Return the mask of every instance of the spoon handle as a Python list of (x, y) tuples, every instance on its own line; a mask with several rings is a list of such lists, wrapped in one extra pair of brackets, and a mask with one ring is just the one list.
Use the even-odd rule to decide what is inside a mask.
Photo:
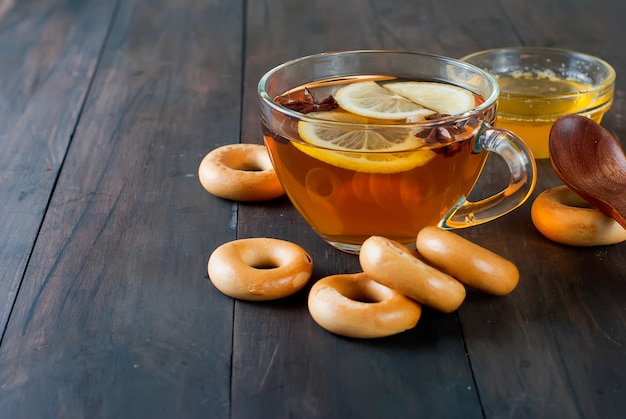
[(626, 228), (626, 202), (621, 202), (613, 204), (611, 213), (611, 217), (615, 219), (625, 230)]

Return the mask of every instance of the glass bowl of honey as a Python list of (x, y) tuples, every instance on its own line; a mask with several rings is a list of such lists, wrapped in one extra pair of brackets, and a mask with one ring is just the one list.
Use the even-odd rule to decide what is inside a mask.
[(485, 70), (495, 76), (500, 88), (496, 126), (508, 129), (519, 135), (527, 144), (537, 159), (549, 158), (548, 143), (549, 132), (555, 120), (560, 116), (575, 114), (586, 116), (599, 123), (613, 103), (615, 83), (615, 72), (612, 66), (602, 59), (587, 54), (564, 49), (543, 47), (508, 47), (481, 51), (466, 56), (460, 59)]

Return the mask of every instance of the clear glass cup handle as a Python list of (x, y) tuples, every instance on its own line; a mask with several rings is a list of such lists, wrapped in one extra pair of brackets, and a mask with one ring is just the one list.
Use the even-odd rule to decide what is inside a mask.
[(501, 191), (487, 198), (474, 202), (468, 200), (466, 196), (462, 197), (440, 222), (439, 227), (449, 229), (469, 227), (487, 222), (511, 212), (525, 202), (533, 191), (536, 183), (536, 165), (534, 157), (531, 151), (517, 135), (510, 131), (485, 125), (474, 144), (474, 151), (478, 152), (485, 151), (492, 152), (503, 158), (507, 165), (510, 173), (509, 185)]

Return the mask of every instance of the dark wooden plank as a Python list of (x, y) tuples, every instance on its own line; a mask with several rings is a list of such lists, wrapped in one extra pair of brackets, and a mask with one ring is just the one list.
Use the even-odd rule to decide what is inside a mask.
[[(626, 291), (626, 243), (612, 246), (577, 249), (549, 242), (535, 230), (530, 219), (530, 207), (535, 197), (545, 189), (561, 183), (546, 160), (539, 163), (538, 183), (532, 198), (522, 209), (494, 223), (464, 232), (472, 240), (497, 251), (517, 263), (521, 273), (521, 281), (514, 293), (505, 298), (492, 298), (476, 295), (468, 299), (459, 312), (471, 362), (486, 415), (490, 417), (608, 418), (623, 416), (626, 381), (626, 349), (623, 336), (626, 324), (623, 301)], [(623, 99), (625, 85), (619, 74), (626, 72), (623, 49), (616, 40), (626, 36), (622, 19), (624, 4), (611, 1), (574, 1), (534, 2), (532, 7), (525, 0), (503, 2), (503, 12), (524, 44), (564, 47), (597, 55), (612, 63), (618, 73), (616, 99), (603, 124), (624, 139), (626, 134), (621, 117), (626, 110)], [(485, 37), (481, 49), (498, 46), (499, 42)]]
[[(483, 417), (456, 314), (442, 315), (426, 310), (416, 329), (395, 337), (374, 341), (344, 339), (326, 332), (313, 322), (306, 308), (307, 289), (284, 302), (262, 304), (236, 303), (233, 366), (233, 418), (253, 417), (262, 411), (265, 417), (308, 417), (312, 418), (371, 417)], [(256, 84), (262, 73), (275, 65), (298, 56), (332, 50), (373, 48), (406, 49), (457, 56), (476, 49), (471, 30), (474, 21), (484, 21), (488, 6), (478, 8), (467, 2), (420, 2), (419, 6), (386, 1), (337, 3), (330, 1), (308, 3), (283, 1), (249, 3), (243, 141), (262, 142), (256, 107)], [(239, 236), (274, 236), (301, 244), (313, 257), (315, 268), (311, 283), (326, 275), (360, 271), (358, 259), (333, 249), (314, 235), (289, 204), (284, 201), (240, 207)], [(514, 35), (503, 34), (503, 41), (515, 42)], [(460, 13), (449, 13), (457, 7)]]
[[(205, 194), (194, 175), (202, 155), (219, 144), (238, 142), (241, 111), (243, 142), (260, 142), (255, 96), (258, 77), (272, 65), (303, 54), (345, 48), (404, 48), (460, 56), (478, 49), (519, 43), (559, 45), (595, 53), (608, 59), (621, 74), (626, 68), (622, 51), (621, 5), (609, 0), (529, 3), (523, 0), (471, 2), (421, 2), (409, 5), (395, 1), (361, 2), (249, 2), (246, 13), (238, 2), (122, 1), (89, 98), (69, 152), (0, 349), (0, 417), (181, 417), (382, 417), (620, 417), (624, 385), (624, 245), (592, 249), (574, 249), (549, 243), (534, 230), (529, 217), (530, 203), (506, 218), (461, 233), (519, 263), (523, 283), (511, 296), (495, 299), (473, 292), (458, 313), (444, 316), (427, 311), (416, 329), (396, 337), (374, 341), (347, 340), (326, 333), (313, 323), (305, 308), (306, 291), (284, 301), (258, 304), (231, 301), (206, 283), (205, 263), (210, 250), (236, 236), (277, 236), (303, 245), (315, 259), (314, 280), (331, 273), (358, 271), (357, 259), (329, 248), (306, 227), (286, 199), (257, 205), (234, 205)], [(26, 1), (0, 16), (0, 58), (8, 78), (0, 78), (1, 118), (20, 123), (0, 140), (19, 152), (22, 176), (46, 159), (32, 154), (32, 145), (14, 146), (32, 133), (27, 128), (53, 132), (54, 143), (39, 135), (34, 143), (54, 150), (51, 168), (55, 178), (87, 85), (72, 85), (54, 53), (89, 73), (91, 52), (75, 57), (73, 47), (49, 48), (38, 31), (67, 30), (67, 43), (95, 45), (85, 26), (108, 19), (112, 13), (95, 16), (86, 12), (87, 2), (66, 2), (62, 6)], [(41, 219), (53, 181), (36, 179), (33, 197), (7, 218), (19, 233), (0, 261), (14, 268), (7, 294), (12, 301), (35, 236), (31, 219)], [(616, 101), (604, 124), (624, 138), (623, 85), (619, 78)], [(15, 58), (30, 50), (43, 56), (23, 75)], [(538, 191), (558, 182), (547, 164), (541, 163)], [(245, 69), (241, 60), (241, 18), (248, 16)], [(25, 188), (6, 181), (6, 196), (16, 198)], [(58, 107), (43, 106), (60, 91), (69, 93)], [(17, 98), (15, 111), (3, 94), (7, 91)], [(0, 153), (1, 163), (19, 164)], [(242, 67), (246, 77), (240, 106)], [(101, 10), (113, 11), (112, 3), (103, 2)]]
[(79, 5), (67, 0), (18, 2), (3, 0), (0, 4), (0, 125), (0, 200), (1, 205), (0, 238), (0, 331), (4, 330), (47, 205), (80, 112), (114, 8), (114, 4), (96, 1), (86, 1)]
[[(233, 1), (142, 0), (121, 2), (101, 62), (31, 259), (0, 351), (0, 417), (228, 417), (233, 303), (209, 285), (206, 272), (207, 257), (216, 246), (236, 235), (231, 221), (236, 214), (232, 203), (215, 198), (202, 190), (196, 175), (201, 158), (214, 147), (238, 139), (241, 97), (242, 3)], [(84, 24), (67, 22), (73, 32)], [(76, 2), (69, 2), (65, 13), (70, 13)], [(55, 129), (54, 120), (42, 128)], [(52, 108), (50, 96), (45, 106)]]
[[(463, 332), (470, 352), (469, 358), (485, 414), (489, 417), (515, 415), (534, 417), (612, 417), (623, 398), (623, 380), (624, 352), (620, 337), (624, 325), (623, 310), (613, 303), (616, 295), (623, 295), (624, 244), (606, 249), (573, 250), (546, 242), (531, 226), (528, 205), (498, 222), (461, 232), (475, 241), (499, 251), (520, 265), (523, 281), (518, 290), (507, 298), (491, 298), (473, 293), (460, 311)], [(588, 23), (589, 2), (579, 2), (573, 5), (547, 2), (531, 9), (525, 1), (476, 6), (472, 3), (423, 5), (415, 14), (405, 8), (374, 4), (371, 8), (345, 6), (349, 13), (335, 7), (332, 14), (321, 16), (305, 6), (279, 6), (248, 14), (262, 17), (266, 25), (271, 26), (270, 17), (280, 24), (280, 33), (273, 31), (265, 37), (251, 33), (255, 53), (247, 60), (248, 68), (266, 69), (276, 63), (300, 55), (327, 50), (369, 47), (404, 48), (460, 56), (479, 49), (518, 44), (559, 45), (611, 57), (618, 70), (623, 57), (611, 49), (622, 30), (617, 16), (609, 21), (613, 23), (589, 40), (589, 34), (602, 25), (597, 18)], [(350, 342), (349, 350), (344, 341), (318, 332), (303, 309), (305, 294), (282, 306), (245, 305), (237, 311), (236, 327), (245, 332), (242, 348), (249, 339), (263, 342), (259, 355), (235, 351), (233, 401), (238, 400), (236, 390), (243, 385), (240, 398), (254, 394), (245, 405), (235, 403), (234, 415), (243, 417), (257, 409), (283, 415), (301, 411), (313, 417), (354, 413), (375, 416), (384, 413), (424, 413), (417, 397), (394, 404), (383, 396), (367, 390), (368, 374), (383, 367), (393, 371), (395, 380), (412, 387), (414, 394), (421, 394), (419, 385), (407, 380), (403, 373), (416, 365), (417, 360), (391, 357), (383, 361), (370, 351), (369, 343)], [(315, 260), (322, 260), (313, 279), (335, 271), (353, 271), (359, 268), (350, 256), (337, 254), (298, 229), (307, 227), (293, 224), (291, 210), (281, 204), (278, 217), (271, 206), (242, 208), (242, 235), (277, 235), (308, 245)], [(412, 353), (418, 359), (425, 342), (438, 337), (439, 328), (426, 329), (442, 319), (424, 318), (415, 333), (424, 332)], [(616, 104), (606, 120), (610, 128), (620, 131), (621, 88), (618, 84)], [(538, 191), (558, 183), (548, 164), (541, 162)], [(305, 373), (311, 365), (297, 362), (297, 354), (310, 354), (315, 347), (316, 369), (322, 377)], [(253, 109), (245, 113), (244, 132), (255, 133)], [(433, 411), (439, 408), (444, 392), (429, 398)], [(385, 348), (407, 345), (412, 331)], [(439, 352), (439, 365), (450, 362), (445, 356), (451, 352), (449, 345)], [(292, 48), (287, 47), (288, 34), (303, 34)], [(432, 370), (419, 365), (420, 375), (427, 382)], [(330, 388), (341, 394), (341, 404), (330, 393), (316, 388)], [(600, 271), (606, 279), (590, 284), (584, 279), (596, 277)], [(360, 411), (359, 397), (369, 401), (367, 412)], [(253, 92), (255, 80), (247, 79), (247, 92)], [(350, 350), (350, 361), (334, 358)], [(562, 267), (564, 258), (574, 258), (571, 267)], [(249, 141), (258, 141), (254, 133), (245, 137)], [(348, 385), (341, 379), (347, 375), (353, 378)], [(245, 222), (253, 215), (260, 223)], [(349, 31), (357, 27), (364, 29), (355, 34)], [(285, 356), (284, 347), (295, 348)], [(279, 43), (285, 48), (268, 48)], [(371, 363), (360, 362), (362, 355)], [(610, 2), (601, 8), (605, 14)], [(372, 381), (386, 382), (379, 376)]]

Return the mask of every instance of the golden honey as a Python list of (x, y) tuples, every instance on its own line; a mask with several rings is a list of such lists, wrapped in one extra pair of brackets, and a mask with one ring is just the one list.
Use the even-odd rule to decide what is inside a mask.
[(549, 158), (549, 133), (557, 117), (575, 114), (588, 117), (599, 123), (605, 112), (612, 106), (615, 80), (615, 71), (608, 63), (599, 58), (583, 53), (557, 48), (535, 47), (511, 47), (481, 51), (465, 56), (462, 60), (481, 68), (492, 74), (499, 84), (500, 90), (496, 126), (509, 129), (520, 136), (532, 151), (536, 159)]
[(602, 99), (594, 90), (592, 85), (575, 80), (562, 79), (553, 74), (547, 72), (538, 74), (528, 73), (515, 73), (508, 75), (500, 75), (496, 77), (501, 90), (496, 126), (512, 130), (522, 138), (532, 150), (536, 159), (549, 158), (548, 139), (552, 125), (559, 116), (564, 115), (581, 113), (599, 123), (605, 111), (610, 105), (606, 100), (602, 101), (606, 105), (599, 107), (593, 107), (595, 103)]

